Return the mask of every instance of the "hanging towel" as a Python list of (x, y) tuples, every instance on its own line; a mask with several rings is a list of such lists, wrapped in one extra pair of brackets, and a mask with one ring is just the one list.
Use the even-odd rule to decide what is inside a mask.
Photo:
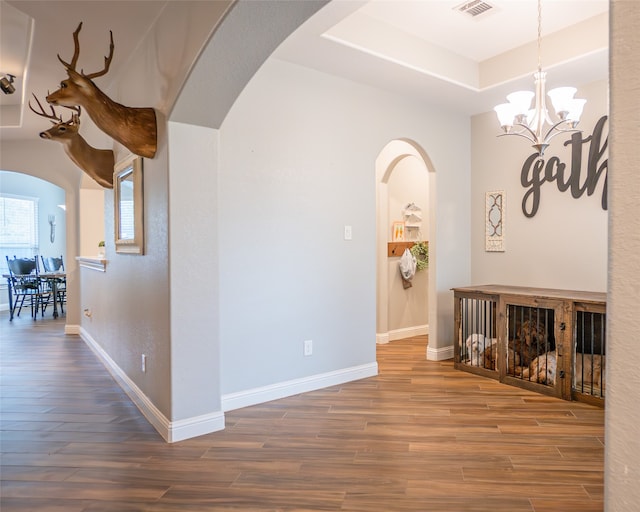
[(415, 274), (417, 266), (417, 262), (415, 257), (407, 247), (400, 259), (399, 266), (401, 275), (403, 282), (404, 290), (412, 286), (411, 281)]

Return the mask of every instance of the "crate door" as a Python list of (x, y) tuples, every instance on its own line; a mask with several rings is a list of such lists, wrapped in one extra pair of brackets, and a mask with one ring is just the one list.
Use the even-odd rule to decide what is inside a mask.
[(577, 400), (584, 401), (600, 406), (604, 405), (605, 389), (606, 334), (606, 311), (604, 305), (576, 304), (574, 313), (572, 363), (572, 397)]
[(562, 302), (536, 299), (528, 299), (524, 297), (504, 297), (501, 308), (504, 313), (504, 342), (501, 346), (500, 365), (499, 369), (500, 377), (503, 382), (550, 395), (560, 397), (566, 393), (564, 382), (566, 373), (563, 349), (565, 345), (565, 313)]
[(497, 297), (481, 294), (469, 294), (467, 295), (455, 295), (455, 318), (457, 337), (457, 342), (454, 348), (454, 364), (456, 368), (498, 379), (495, 363), (497, 350)]

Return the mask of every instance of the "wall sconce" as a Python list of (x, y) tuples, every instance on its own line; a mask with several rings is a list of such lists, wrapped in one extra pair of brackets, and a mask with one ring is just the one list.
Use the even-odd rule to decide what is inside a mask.
[(15, 76), (10, 74), (5, 74), (0, 80), (0, 86), (3, 93), (8, 94), (12, 94), (15, 92), (15, 88), (13, 84)]

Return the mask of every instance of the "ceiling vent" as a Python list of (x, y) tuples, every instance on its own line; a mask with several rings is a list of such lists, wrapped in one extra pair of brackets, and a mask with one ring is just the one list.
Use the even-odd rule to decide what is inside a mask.
[(473, 18), (475, 18), (492, 10), (495, 7), (488, 3), (483, 0), (472, 0), (453, 8), (461, 13), (466, 14)]

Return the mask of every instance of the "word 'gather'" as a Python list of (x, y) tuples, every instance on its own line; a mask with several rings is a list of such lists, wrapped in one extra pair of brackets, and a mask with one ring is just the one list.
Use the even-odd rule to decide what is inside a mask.
[[(556, 181), (557, 187), (560, 192), (570, 191), (573, 198), (578, 199), (586, 192), (588, 196), (593, 195), (602, 176), (604, 180), (601, 203), (603, 209), (607, 210), (607, 175), (608, 159), (601, 160), (605, 154), (608, 143), (608, 136), (603, 139), (603, 132), (608, 116), (604, 116), (599, 119), (594, 128), (593, 134), (583, 138), (581, 132), (575, 132), (563, 145), (571, 147), (571, 160), (570, 169), (567, 176), (567, 165), (554, 155), (545, 162), (537, 153), (532, 154), (524, 163), (521, 173), (521, 184), (527, 190), (523, 197), (522, 204), (522, 210), (525, 216), (529, 218), (535, 216), (539, 208), (541, 187), (544, 183)], [(583, 144), (590, 144), (588, 154), (586, 176), (583, 183), (581, 178), (583, 154)]]

